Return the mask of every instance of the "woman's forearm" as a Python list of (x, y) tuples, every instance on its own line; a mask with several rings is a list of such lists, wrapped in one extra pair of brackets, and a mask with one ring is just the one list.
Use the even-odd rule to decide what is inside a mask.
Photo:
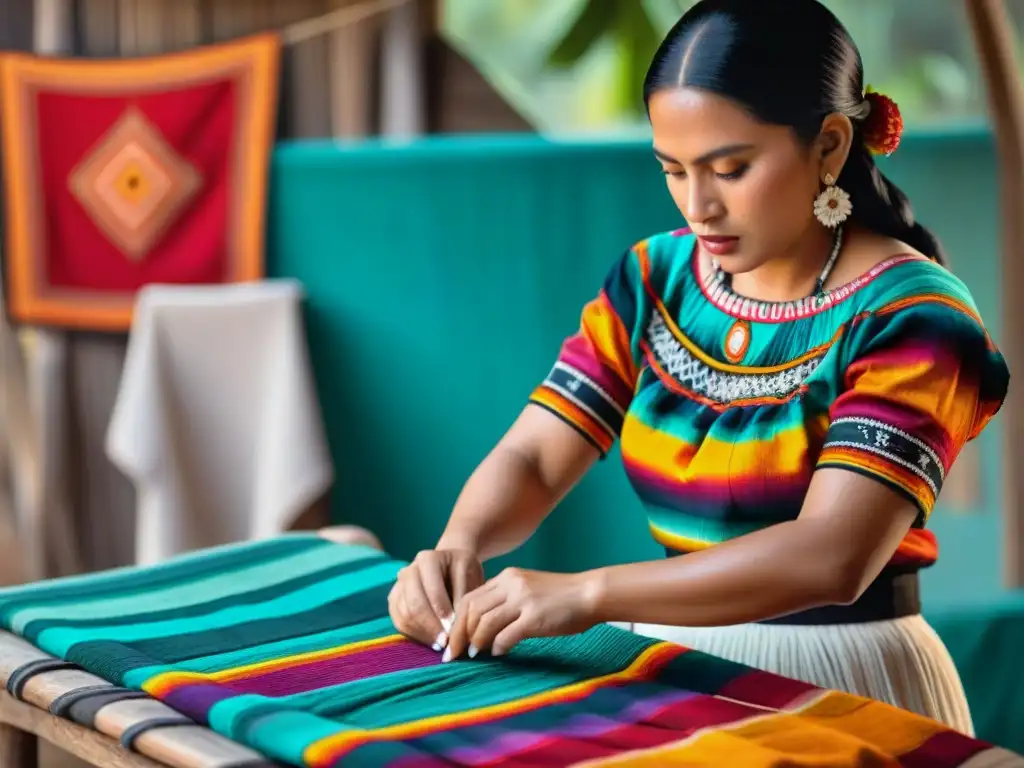
[(437, 548), (472, 550), (483, 561), (508, 553), (523, 544), (536, 530), (558, 500), (555, 493), (544, 484), (535, 463), (527, 456), (514, 449), (499, 447), (485, 458), (470, 477), (459, 496)]
[(597, 622), (616, 621), (684, 626), (722, 626), (763, 620), (822, 605), (854, 601), (870, 578), (855, 562), (844, 562), (843, 546), (834, 540), (838, 532), (814, 521), (794, 521), (776, 525), (702, 551), (663, 560), (602, 568), (583, 575), (592, 582), (593, 610)]

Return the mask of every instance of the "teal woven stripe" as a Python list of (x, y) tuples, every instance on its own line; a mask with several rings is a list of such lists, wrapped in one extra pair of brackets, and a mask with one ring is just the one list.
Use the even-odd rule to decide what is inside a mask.
[[(242, 645), (260, 645), (287, 640), (301, 633), (312, 635), (336, 628), (361, 624), (380, 617), (393, 582), (388, 581), (358, 592), (341, 596), (332, 601), (300, 613), (277, 616), (228, 627), (192, 634), (187, 644), (172, 636), (141, 641), (131, 644), (136, 650), (164, 663), (177, 664), (188, 660), (227, 652)], [(76, 646), (74, 650), (79, 657), (87, 659), (88, 649)]]
[(336, 734), (341, 730), (338, 724), (308, 715), (304, 713), (291, 711), (281, 711), (261, 717), (254, 722), (246, 721), (245, 729), (238, 733), (237, 740), (279, 760), (288, 761), (296, 765), (303, 765), (303, 752), (310, 745), (319, 740)]
[(166, 618), (173, 618), (176, 611), (193, 606), (200, 606), (227, 597), (238, 597), (309, 575), (320, 573), (337, 564), (350, 563), (372, 557), (380, 557), (380, 553), (369, 549), (333, 547), (316, 547), (267, 561), (259, 560), (228, 571), (222, 571), (179, 585), (161, 586), (121, 596), (84, 598), (73, 601), (48, 602), (45, 606), (27, 607), (12, 615), (11, 624), (14, 631), (23, 635), (29, 623), (53, 620), (64, 626), (81, 626), (77, 620), (85, 620), (85, 626), (131, 622), (137, 623), (137, 614), (152, 613), (155, 608), (167, 614)]
[(107, 627), (82, 629), (54, 627), (40, 633), (37, 640), (39, 646), (64, 659), (72, 645), (97, 640), (127, 643), (154, 638), (175, 638), (180, 644), (180, 639), (198, 632), (231, 627), (256, 620), (290, 616), (324, 604), (341, 595), (392, 581), (401, 567), (400, 563), (388, 561), (356, 573), (343, 575), (263, 603), (222, 610), (214, 614), (162, 621), (143, 625), (113, 623)]
[(301, 758), (302, 751), (313, 742), (350, 729), (346, 725), (325, 719), (314, 714), (288, 709), (273, 700), (261, 696), (243, 695), (217, 703), (210, 711), (209, 722), (212, 729), (233, 739), (248, 744), (273, 757), (283, 760), (291, 760), (298, 765), (303, 764)]
[(23, 609), (52, 602), (94, 598), (153, 589), (162, 586), (183, 585), (218, 572), (227, 571), (255, 562), (271, 563), (274, 559), (312, 548), (331, 547), (330, 543), (318, 536), (294, 534), (271, 540), (228, 545), (185, 555), (168, 562), (146, 567), (130, 567), (33, 584), (0, 589), (0, 618), (6, 628), (10, 628), (9, 617)]

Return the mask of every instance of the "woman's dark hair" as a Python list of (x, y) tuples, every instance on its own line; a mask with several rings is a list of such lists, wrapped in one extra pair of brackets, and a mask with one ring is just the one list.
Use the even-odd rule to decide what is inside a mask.
[(685, 87), (702, 89), (736, 101), (762, 123), (790, 126), (800, 140), (809, 143), (820, 133), (823, 119), (830, 113), (841, 113), (851, 119), (855, 132), (849, 157), (836, 183), (853, 198), (852, 220), (875, 232), (904, 242), (942, 264), (946, 261), (938, 238), (916, 221), (907, 197), (881, 173), (863, 140), (862, 127), (871, 107), (864, 98), (863, 64), (857, 47), (838, 19), (817, 0), (701, 0), (677, 21), (659, 47), (645, 77), (643, 92), (646, 105), (654, 93), (667, 89)]

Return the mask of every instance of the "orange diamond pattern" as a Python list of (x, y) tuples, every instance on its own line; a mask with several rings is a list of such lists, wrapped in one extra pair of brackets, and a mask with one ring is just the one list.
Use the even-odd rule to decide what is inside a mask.
[(172, 223), (180, 216), (202, 187), (201, 175), (194, 166), (174, 151), (154, 125), (137, 109), (129, 108), (71, 173), (68, 182), (70, 191), (109, 240), (131, 260), (140, 261), (156, 245)]

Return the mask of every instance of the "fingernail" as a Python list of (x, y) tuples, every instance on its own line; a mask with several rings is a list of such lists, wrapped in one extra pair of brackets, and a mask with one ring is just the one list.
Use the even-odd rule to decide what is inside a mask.
[(450, 633), (452, 627), (454, 622), (454, 615), (441, 619), (441, 623), (445, 633)]
[(471, 644), (468, 647), (468, 656), (471, 660), (476, 657), (478, 653), (478, 650), (475, 645)]
[(504, 653), (504, 649), (496, 646), (492, 647), (491, 654), (494, 657), (502, 656)]
[(446, 632), (441, 632), (437, 637), (432, 647), (434, 651), (439, 652), (447, 645), (448, 637)]
[(450, 662), (451, 658), (451, 648), (447, 646), (441, 659), (442, 663), (446, 663)]

